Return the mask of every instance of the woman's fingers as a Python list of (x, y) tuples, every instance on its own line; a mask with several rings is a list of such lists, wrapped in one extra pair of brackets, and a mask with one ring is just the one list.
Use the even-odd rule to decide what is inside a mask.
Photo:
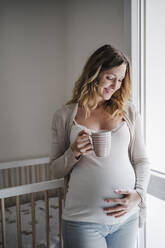
[(126, 214), (128, 212), (124, 211), (123, 211), (119, 214), (115, 215), (116, 219), (117, 218)]
[(93, 152), (93, 148), (86, 150), (86, 152), (82, 153), (85, 155), (91, 152), (92, 150)]
[(127, 208), (123, 206), (119, 205), (117, 205), (119, 206), (111, 207), (104, 208), (104, 210), (106, 214), (106, 215), (111, 216), (115, 216), (115, 217), (119, 216), (117, 217), (124, 215), (126, 212), (127, 214)]
[(83, 130), (79, 132), (77, 140), (77, 148), (79, 148), (81, 153), (86, 153), (87, 151), (92, 149), (92, 145), (89, 138), (89, 134), (84, 130)]
[(75, 141), (72, 145), (72, 149), (75, 155), (78, 156), (82, 154), (86, 154), (89, 153), (89, 152), (94, 149), (92, 149), (92, 145), (90, 141), (88, 132), (84, 130), (81, 130), (77, 136), (76, 140)]
[(78, 135), (78, 136), (89, 135), (87, 131), (85, 130), (81, 130)]
[(107, 216), (113, 216), (117, 218), (121, 216), (122, 216), (127, 213), (125, 210), (123, 210), (113, 213), (107, 213)]
[(80, 152), (83, 153), (87, 152), (87, 151), (92, 149), (91, 143), (86, 143), (88, 144), (84, 144), (80, 149)]
[(89, 139), (89, 135), (85, 130), (81, 130), (83, 131), (80, 131), (77, 137), (78, 142), (79, 141)]
[(126, 207), (121, 205), (118, 205), (114, 207), (106, 207), (105, 206), (104, 211), (110, 212), (114, 212), (124, 210), (126, 209)]
[(80, 148), (88, 144), (91, 144), (89, 139), (85, 139), (87, 140), (82, 140), (78, 142), (77, 143), (77, 147)]

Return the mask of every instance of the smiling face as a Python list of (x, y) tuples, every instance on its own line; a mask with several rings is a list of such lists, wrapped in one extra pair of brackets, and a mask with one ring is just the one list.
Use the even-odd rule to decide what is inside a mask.
[(120, 88), (122, 84), (122, 80), (124, 79), (126, 71), (126, 65), (127, 64), (123, 63), (119, 66), (117, 66), (105, 71), (101, 72), (98, 79), (98, 104), (100, 105), (111, 98), (112, 95)]

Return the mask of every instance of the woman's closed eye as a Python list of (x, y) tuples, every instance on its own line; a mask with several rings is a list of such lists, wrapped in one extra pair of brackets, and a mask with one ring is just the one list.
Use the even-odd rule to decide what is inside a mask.
[[(106, 79), (110, 80), (114, 80), (114, 78), (110, 77), (107, 76)], [(120, 81), (122, 84), (123, 80), (124, 79), (119, 79), (119, 83)]]
[(113, 78), (108, 76), (107, 75), (106, 79), (111, 80), (113, 80)]

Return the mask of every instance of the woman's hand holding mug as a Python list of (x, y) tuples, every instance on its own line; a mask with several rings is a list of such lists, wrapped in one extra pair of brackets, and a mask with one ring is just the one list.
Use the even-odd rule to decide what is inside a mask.
[(89, 153), (93, 150), (93, 147), (90, 141), (88, 132), (84, 130), (83, 130), (79, 132), (75, 141), (71, 146), (71, 148), (74, 154), (77, 159), (82, 155), (85, 155)]

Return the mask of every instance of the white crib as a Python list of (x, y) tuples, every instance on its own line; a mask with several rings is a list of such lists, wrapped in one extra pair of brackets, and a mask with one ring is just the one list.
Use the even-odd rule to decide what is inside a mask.
[[(0, 247), (6, 248), (15, 247), (33, 247), (62, 248), (61, 221), (63, 202), (63, 193), (64, 179), (53, 179), (52, 169), (49, 163), (49, 158), (43, 158), (45, 159), (40, 159), (3, 163), (0, 164), (0, 191), (1, 213), (1, 243)], [(23, 234), (29, 234), (30, 232), (23, 231), (23, 214), (30, 216), (31, 221), (29, 222), (31, 225), (31, 244), (26, 245), (23, 241)], [(43, 212), (44, 210), (44, 220), (39, 224), (39, 228), (45, 229), (45, 243), (37, 243), (37, 224), (36, 215), (39, 223)], [(12, 224), (14, 226), (9, 233), (7, 229), (8, 223)], [(12, 216), (14, 210), (15, 214), (15, 221), (10, 220), (10, 216)], [(50, 226), (50, 217), (52, 222), (55, 221), (56, 225), (53, 227)], [(16, 232), (15, 243), (12, 235), (14, 231)], [(54, 242), (50, 242), (50, 234)], [(58, 228), (58, 231), (52, 230)], [(51, 210), (50, 207), (50, 201), (51, 203)], [(53, 213), (55, 213), (53, 217)]]

